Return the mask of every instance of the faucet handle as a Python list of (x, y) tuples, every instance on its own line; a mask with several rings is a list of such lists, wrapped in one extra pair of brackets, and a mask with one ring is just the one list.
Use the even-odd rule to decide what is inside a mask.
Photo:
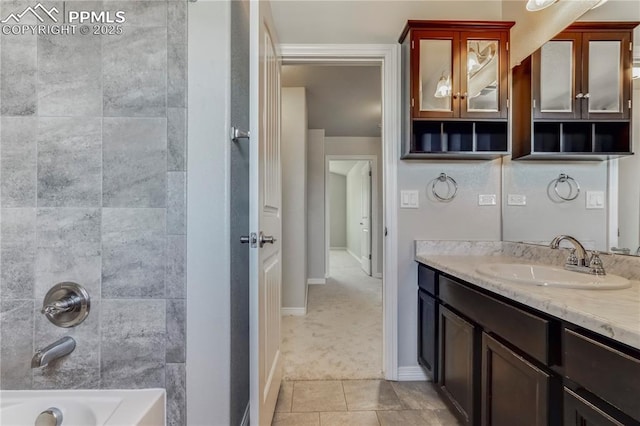
[(590, 273), (594, 275), (606, 275), (606, 274), (603, 263), (599, 255), (599, 252), (595, 251), (593, 251), (589, 263), (589, 265)]
[(576, 249), (574, 248), (572, 249), (571, 249), (570, 253), (565, 263), (567, 265), (572, 265), (577, 266), (579, 265), (579, 261), (577, 256), (576, 253)]

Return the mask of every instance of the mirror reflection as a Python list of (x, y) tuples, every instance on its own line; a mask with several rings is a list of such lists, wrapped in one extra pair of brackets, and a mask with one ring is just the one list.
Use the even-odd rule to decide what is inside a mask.
[(451, 111), (452, 107), (451, 91), (452, 59), (452, 44), (450, 40), (442, 40), (422, 39), (420, 43), (420, 91), (419, 95), (420, 103), (420, 109), (423, 111)]
[[(636, 119), (633, 124), (634, 149), (636, 155), (626, 156), (615, 160), (603, 161), (532, 162), (503, 160), (503, 240), (548, 245), (557, 234), (568, 234), (574, 236), (588, 249), (621, 254), (640, 255), (640, 157), (637, 153), (640, 146), (640, 120)], [(554, 193), (554, 182), (562, 174), (570, 176), (580, 185), (580, 192), (574, 200), (566, 201)], [(567, 182), (561, 182), (557, 188), (559, 193), (569, 199), (575, 194)], [(633, 103), (640, 106), (640, 78), (633, 82)]]
[(544, 44), (541, 49), (541, 60), (540, 67), (541, 71), (540, 86), (540, 107), (542, 112), (571, 112), (573, 103), (572, 94), (573, 77), (574, 73), (573, 64), (573, 41), (568, 41), (561, 40), (557, 41), (551, 41)]
[(498, 83), (499, 75), (498, 40), (469, 40), (467, 44), (467, 111), (497, 111), (499, 103)]
[(620, 41), (589, 41), (589, 112), (620, 112), (620, 90), (621, 80), (620, 57)]

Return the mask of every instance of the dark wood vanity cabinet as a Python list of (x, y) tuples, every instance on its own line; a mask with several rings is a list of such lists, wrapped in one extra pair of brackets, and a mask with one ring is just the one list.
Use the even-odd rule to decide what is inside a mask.
[(509, 31), (514, 22), (409, 21), (400, 37), (402, 60), (402, 104), (404, 149), (403, 158), (493, 158), (507, 153), (508, 86), (508, 53)]
[(632, 154), (631, 134), (632, 54), (633, 29), (637, 26), (638, 22), (579, 22), (570, 26), (547, 43), (513, 70), (513, 106), (512, 151), (513, 159), (555, 159), (600, 160)]
[(463, 424), (478, 426), (614, 426), (640, 426), (640, 351), (626, 346), (448, 275), (419, 263), (418, 272), (418, 360), (436, 384), (445, 402)]
[(549, 403), (550, 375), (526, 360), (519, 354), (484, 332), (482, 338), (482, 398), (481, 405), (482, 418), (481, 425), (486, 426), (547, 426), (549, 422)]

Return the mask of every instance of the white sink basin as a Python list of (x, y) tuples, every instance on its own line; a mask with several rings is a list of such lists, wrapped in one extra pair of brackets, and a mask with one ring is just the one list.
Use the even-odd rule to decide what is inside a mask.
[(493, 264), (485, 264), (476, 268), (477, 272), (488, 277), (497, 278), (518, 283), (542, 286), (601, 290), (612, 289), (620, 289), (629, 288), (631, 284), (628, 279), (615, 275), (598, 276), (582, 273), (570, 271), (557, 267), (551, 267), (542, 265), (495, 263)]

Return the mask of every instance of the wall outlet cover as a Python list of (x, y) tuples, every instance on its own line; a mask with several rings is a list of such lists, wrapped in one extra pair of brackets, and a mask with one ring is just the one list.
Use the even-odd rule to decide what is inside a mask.
[(526, 204), (526, 196), (521, 194), (508, 194), (507, 199), (507, 205), (514, 206), (525, 206)]
[(405, 209), (419, 209), (419, 191), (415, 190), (401, 190), (401, 197), (400, 208)]
[(478, 204), (481, 206), (493, 206), (497, 205), (497, 196), (494, 194), (480, 194), (478, 197)]

